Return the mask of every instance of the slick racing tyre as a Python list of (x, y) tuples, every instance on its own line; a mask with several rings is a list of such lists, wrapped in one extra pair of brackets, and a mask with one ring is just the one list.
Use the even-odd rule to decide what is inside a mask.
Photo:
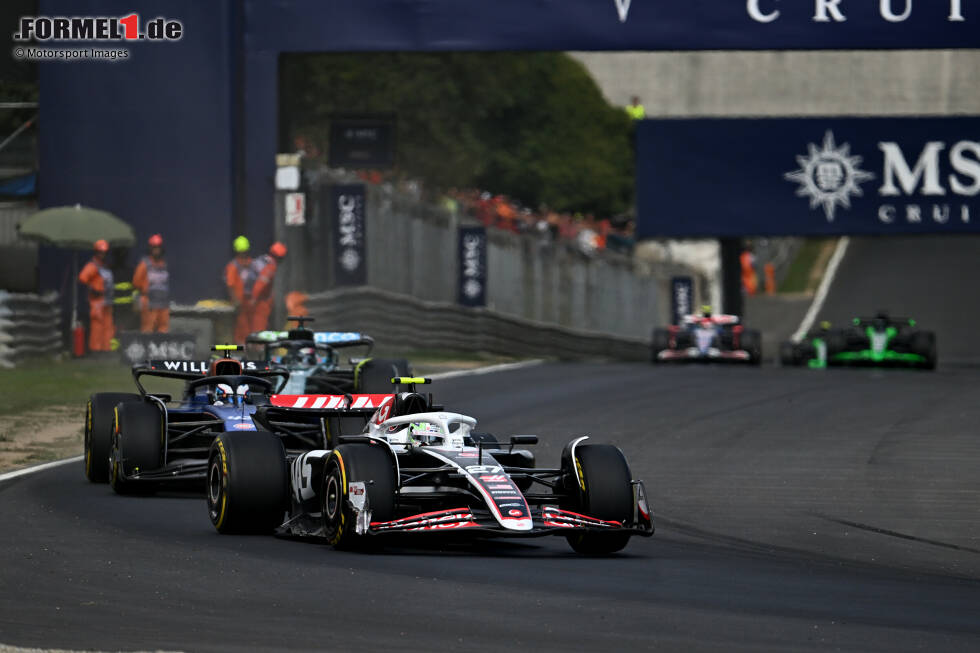
[(798, 355), (798, 346), (791, 342), (783, 342), (780, 346), (780, 355), (779, 359), (782, 366), (795, 366), (801, 364), (800, 357)]
[(922, 356), (926, 359), (920, 365), (923, 369), (934, 370), (937, 364), (937, 354), (936, 337), (934, 333), (929, 331), (923, 331), (913, 334), (911, 341), (911, 348), (913, 352)]
[[(352, 549), (362, 547), (366, 544), (365, 537), (356, 533), (357, 514), (353, 506), (351, 492), (365, 491), (366, 509), (371, 511), (370, 520), (374, 522), (390, 521), (394, 514), (394, 500), (397, 487), (394, 462), (389, 451), (383, 446), (376, 444), (345, 444), (337, 447), (330, 455), (325, 467), (324, 480), (321, 496), (325, 533), (329, 543), (339, 549)], [(360, 487), (354, 483), (364, 483)], [(360, 497), (353, 497), (359, 501)]]
[[(576, 469), (565, 471), (576, 480), (578, 500), (570, 509), (595, 518), (629, 523), (633, 513), (633, 499), (632, 478), (628, 464), (623, 454), (617, 447), (601, 444), (579, 445), (575, 451)], [(572, 549), (579, 553), (594, 555), (610, 554), (622, 550), (629, 541), (631, 533), (613, 532), (593, 532), (572, 533), (566, 537)], [(563, 459), (563, 467), (568, 463)]]
[(112, 431), (112, 447), (110, 477), (110, 484), (117, 493), (126, 494), (141, 491), (153, 491), (152, 482), (130, 480), (128, 477), (141, 471), (157, 470), (161, 465), (162, 459), (164, 431), (163, 416), (159, 407), (154, 404), (142, 402), (119, 403), (115, 410)]
[(84, 427), (84, 460), (86, 477), (93, 483), (105, 483), (109, 481), (110, 469), (110, 454), (113, 436), (112, 431), (115, 406), (122, 402), (140, 401), (140, 396), (133, 393), (96, 393), (91, 396), (88, 402)]
[[(863, 336), (850, 336), (843, 331), (839, 330), (828, 332), (824, 339), (828, 364), (831, 362), (833, 356), (848, 351), (850, 347), (849, 343)], [(859, 341), (854, 347), (860, 349), (863, 345)]]
[(372, 358), (361, 362), (355, 370), (355, 392), (367, 394), (389, 394), (395, 391), (391, 379), (397, 376), (410, 376), (411, 372), (407, 359), (390, 359)]
[(670, 335), (667, 329), (658, 328), (653, 331), (651, 350), (651, 360), (654, 364), (659, 362), (658, 354), (662, 351), (670, 348)]
[(761, 365), (762, 357), (762, 340), (761, 333), (756, 330), (746, 330), (741, 333), (740, 340), (741, 348), (745, 350), (749, 353), (749, 364), (756, 366)]
[(218, 434), (211, 446), (208, 460), (207, 499), (209, 516), (216, 529), (223, 534), (269, 534), (282, 523), (289, 501), (288, 473), (285, 452), (281, 439), (273, 433), (263, 431), (226, 433)]

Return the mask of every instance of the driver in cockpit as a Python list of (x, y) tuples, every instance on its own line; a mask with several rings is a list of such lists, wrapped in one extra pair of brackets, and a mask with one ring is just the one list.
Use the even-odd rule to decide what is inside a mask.
[(215, 386), (213, 405), (218, 406), (241, 406), (246, 400), (249, 395), (250, 390), (248, 384), (243, 384), (234, 389), (229, 385), (224, 383), (220, 383)]

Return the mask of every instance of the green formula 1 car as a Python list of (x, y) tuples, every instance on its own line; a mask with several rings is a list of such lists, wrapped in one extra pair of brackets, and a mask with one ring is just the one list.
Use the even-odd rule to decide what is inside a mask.
[(880, 312), (872, 318), (854, 318), (850, 326), (843, 328), (832, 328), (826, 321), (817, 329), (810, 332), (799, 342), (784, 342), (780, 349), (780, 360), (783, 365), (805, 365), (812, 368), (823, 368), (829, 366), (894, 366), (935, 370), (937, 359), (936, 336), (934, 332), (917, 328), (914, 319), (890, 317), (886, 312)]

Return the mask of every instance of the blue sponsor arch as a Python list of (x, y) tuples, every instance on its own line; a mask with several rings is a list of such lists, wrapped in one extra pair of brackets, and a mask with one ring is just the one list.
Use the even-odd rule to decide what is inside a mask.
[[(178, 43), (125, 43), (132, 56), (115, 63), (40, 63), (41, 101), (40, 153), (42, 166), (41, 206), (81, 203), (109, 208), (135, 225), (141, 240), (153, 232), (197, 234), (197, 238), (172, 240), (169, 253), (193, 273), (174, 275), (175, 295), (182, 301), (222, 293), (218, 273), (233, 233), (243, 231), (261, 248), (272, 239), (274, 155), (277, 147), (279, 55), (288, 52), (526, 50), (623, 50), (961, 48), (980, 47), (980, 0), (881, 0), (874, 2), (851, 0), (507, 0), (331, 0), (173, 0), (163, 5), (145, 0), (39, 0), (38, 13), (43, 16), (124, 16), (136, 12), (146, 19), (160, 15), (183, 22), (183, 37)], [(58, 287), (57, 266), (42, 265), (42, 284)]]
[(980, 232), (980, 116), (940, 118), (805, 118), (644, 120), (637, 127), (637, 190), (638, 236), (646, 237), (824, 236), (842, 234), (907, 234)]

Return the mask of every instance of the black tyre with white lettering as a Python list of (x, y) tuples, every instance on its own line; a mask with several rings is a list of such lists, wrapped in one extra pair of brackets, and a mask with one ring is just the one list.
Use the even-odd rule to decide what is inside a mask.
[(289, 494), (288, 473), (285, 450), (279, 437), (267, 431), (226, 432), (219, 434), (211, 445), (208, 462), (207, 500), (209, 516), (216, 529), (223, 534), (268, 534), (281, 524), (288, 506)]
[[(633, 493), (631, 472), (623, 454), (616, 446), (601, 444), (584, 444), (575, 448), (574, 462), (568, 450), (562, 457), (563, 476), (570, 485), (570, 500), (561, 507), (595, 518), (627, 524), (633, 519)], [(571, 534), (565, 537), (575, 552), (592, 555), (602, 555), (614, 553), (623, 549), (630, 539), (631, 533), (590, 531)]]
[(368, 543), (365, 535), (358, 535), (356, 526), (357, 514), (354, 506), (363, 498), (357, 493), (364, 491), (364, 505), (370, 512), (370, 521), (383, 522), (393, 520), (397, 485), (395, 463), (389, 450), (384, 445), (372, 443), (342, 444), (332, 451), (325, 466), (324, 479), (321, 497), (325, 534), (329, 543), (339, 549), (364, 548)]
[(153, 483), (136, 479), (141, 472), (155, 470), (162, 466), (164, 423), (162, 411), (155, 403), (141, 402), (120, 402), (115, 408), (112, 433), (111, 469), (109, 481), (114, 490), (120, 494), (129, 494), (137, 492), (152, 492), (154, 488)]
[(110, 473), (110, 454), (112, 446), (114, 412), (116, 405), (122, 402), (141, 401), (140, 395), (133, 393), (97, 393), (90, 396), (87, 406), (84, 428), (84, 463), (86, 476), (92, 483), (105, 483), (109, 481)]

